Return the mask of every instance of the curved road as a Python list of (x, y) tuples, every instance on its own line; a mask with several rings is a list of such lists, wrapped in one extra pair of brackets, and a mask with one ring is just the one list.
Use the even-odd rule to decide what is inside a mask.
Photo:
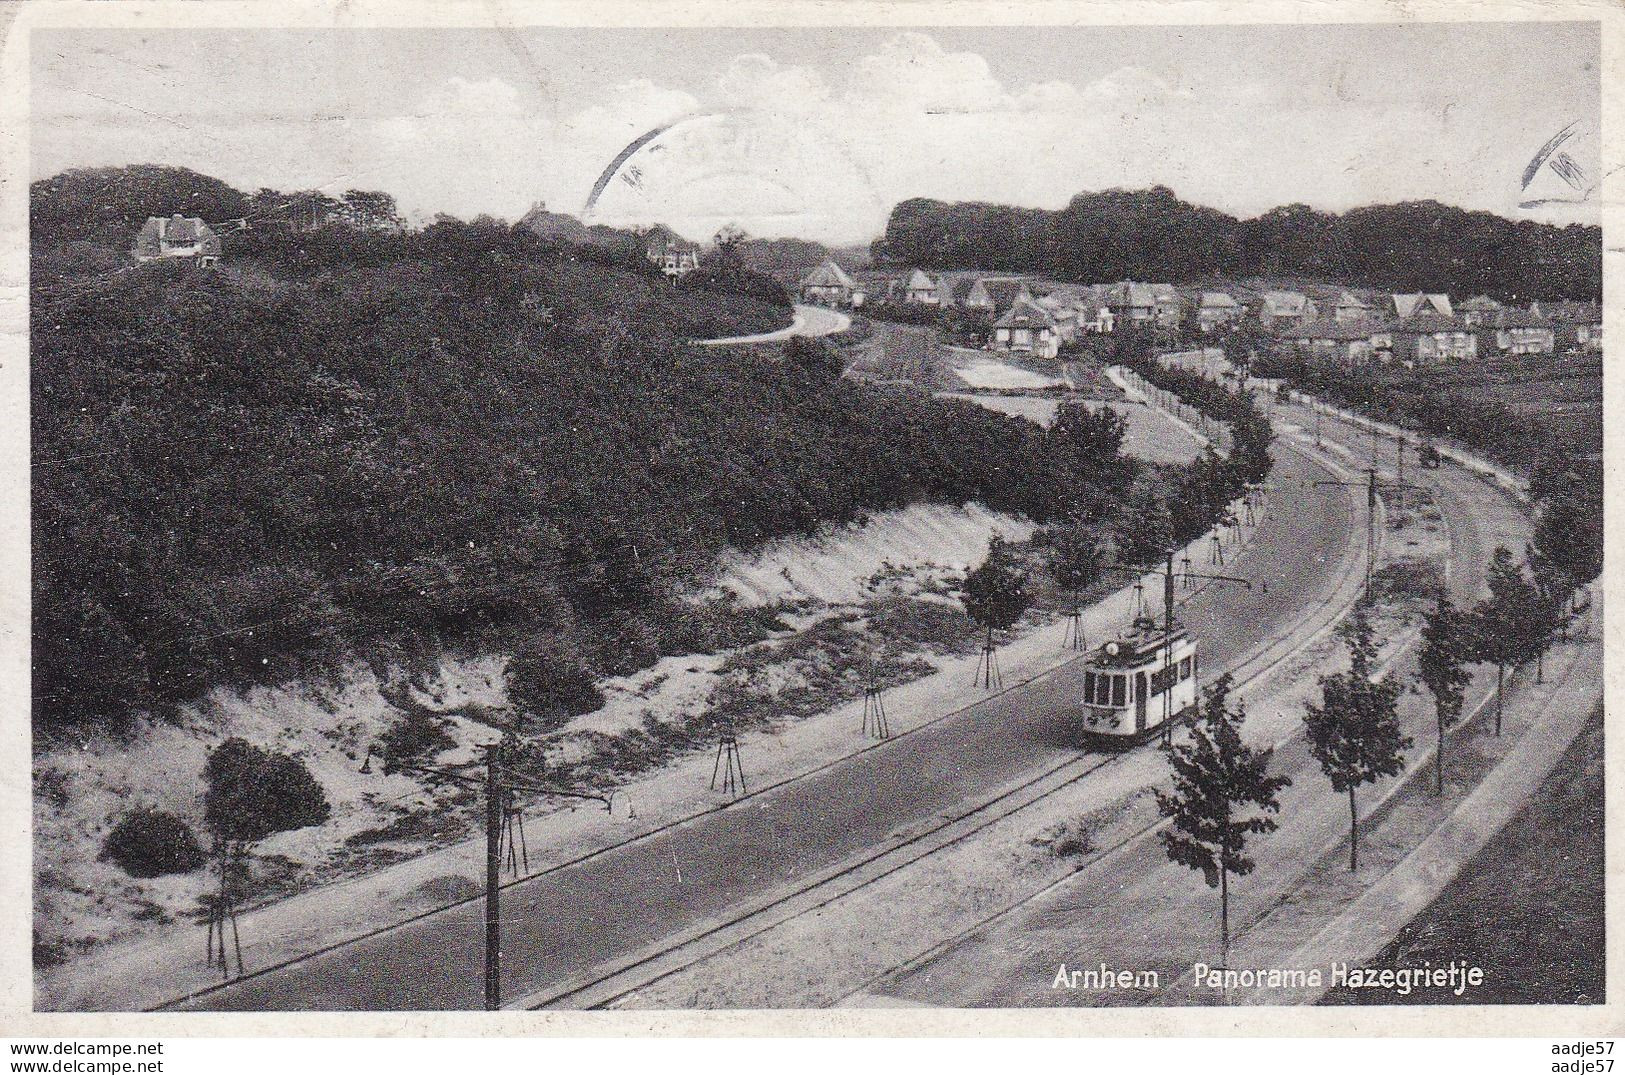
[(794, 306), (795, 314), (791, 325), (781, 329), (759, 334), (692, 341), (702, 346), (724, 346), (779, 342), (796, 336), (811, 337), (821, 337), (844, 331), (851, 327), (851, 317), (842, 312), (819, 306), (798, 304)]
[[(912, 826), (924, 824), (972, 798), (1077, 755), (1073, 710), (1082, 670), (1074, 663), (836, 764), (714, 811), (504, 888), (504, 997), (514, 997), (546, 987), (724, 913), (761, 892), (811, 876)], [(189, 1001), (194, 1009), (420, 1010), (481, 1008), (483, 902), (477, 899), (235, 982)], [(1311, 491), (1291, 510), (1272, 510), (1236, 570), (1255, 581), (1253, 590), (1211, 586), (1183, 604), (1180, 618), (1205, 640), (1204, 668), (1215, 674), (1246, 659), (1259, 643), (1325, 600), (1332, 570), (1354, 537), (1351, 497)], [(1296, 450), (1284, 450), (1277, 464), (1278, 485), (1326, 477), (1329, 472)]]

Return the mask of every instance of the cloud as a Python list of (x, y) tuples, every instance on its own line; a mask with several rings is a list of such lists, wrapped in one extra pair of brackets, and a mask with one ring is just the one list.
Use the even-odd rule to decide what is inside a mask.
[(1002, 85), (994, 78), (986, 60), (978, 54), (967, 52), (948, 53), (930, 36), (917, 32), (904, 32), (885, 42), (879, 53), (861, 58), (855, 68), (847, 93), (848, 100), (861, 106), (872, 106), (894, 111), (933, 113), (963, 113), (992, 111), (1000, 108), (1007, 102)]
[(716, 103), (723, 107), (753, 108), (784, 113), (803, 113), (827, 107), (831, 97), (831, 89), (818, 72), (806, 66), (782, 66), (764, 54), (752, 53), (734, 57), (715, 79), (713, 94)]
[(1118, 69), (1089, 84), (1080, 94), (1082, 101), (1092, 104), (1129, 108), (1163, 105), (1179, 99), (1192, 100), (1191, 94), (1177, 90), (1162, 78), (1140, 67), (1130, 66)]

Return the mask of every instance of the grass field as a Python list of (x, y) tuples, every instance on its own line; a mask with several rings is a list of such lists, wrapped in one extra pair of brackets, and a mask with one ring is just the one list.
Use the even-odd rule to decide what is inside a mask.
[(1603, 390), (1601, 356), (1528, 355), (1469, 362), (1457, 368), (1429, 370), (1428, 384), (1441, 390), (1455, 390), (1508, 407), (1521, 416), (1538, 422), (1578, 452), (1601, 452), (1603, 428)]

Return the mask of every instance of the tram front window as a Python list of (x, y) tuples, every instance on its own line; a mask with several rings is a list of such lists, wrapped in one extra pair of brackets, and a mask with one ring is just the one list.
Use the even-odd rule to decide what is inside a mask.
[(1112, 699), (1111, 704), (1116, 707), (1126, 706), (1126, 676), (1120, 674), (1112, 676)]

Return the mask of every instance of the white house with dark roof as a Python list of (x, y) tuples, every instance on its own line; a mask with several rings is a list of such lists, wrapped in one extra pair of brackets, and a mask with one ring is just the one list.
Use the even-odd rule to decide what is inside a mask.
[(201, 266), (209, 266), (218, 261), (222, 253), (221, 239), (201, 218), (183, 216), (178, 213), (168, 217), (150, 216), (137, 236), (132, 254), (139, 261), (166, 259), (191, 259)]
[(909, 275), (903, 286), (903, 299), (906, 303), (918, 305), (938, 305), (940, 301), (939, 284), (921, 269), (916, 268)]
[(1060, 332), (1056, 321), (1048, 311), (1029, 299), (1020, 299), (994, 323), (992, 336), (988, 345), (991, 350), (1030, 354), (1036, 357), (1053, 358), (1057, 356), (1060, 342)]
[(1369, 303), (1347, 290), (1340, 292), (1333, 309), (1333, 319), (1338, 322), (1350, 323), (1363, 321), (1373, 316), (1373, 308)]
[(1205, 334), (1212, 332), (1221, 327), (1234, 323), (1244, 315), (1245, 309), (1236, 299), (1227, 292), (1211, 291), (1201, 291), (1197, 315), (1198, 330)]
[(1261, 297), (1259, 309), (1259, 320), (1266, 327), (1271, 327), (1283, 322), (1306, 322), (1315, 320), (1318, 316), (1318, 308), (1312, 299), (1303, 293), (1290, 291), (1266, 291)]
[(810, 272), (800, 283), (799, 294), (804, 302), (832, 306), (851, 306), (857, 285), (851, 276), (832, 260), (826, 260)]

